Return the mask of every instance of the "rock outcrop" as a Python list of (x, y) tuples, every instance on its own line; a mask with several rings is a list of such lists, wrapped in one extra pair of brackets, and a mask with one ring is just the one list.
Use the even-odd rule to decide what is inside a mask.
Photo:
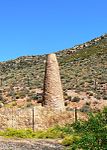
[(56, 56), (55, 54), (49, 54), (48, 56), (47, 54), (46, 68), (45, 73), (44, 86), (44, 90), (43, 99), (44, 105), (45, 105), (49, 108), (56, 111), (64, 111), (65, 107), (64, 108), (64, 103), (63, 92), (61, 82), (59, 70), (59, 68)]

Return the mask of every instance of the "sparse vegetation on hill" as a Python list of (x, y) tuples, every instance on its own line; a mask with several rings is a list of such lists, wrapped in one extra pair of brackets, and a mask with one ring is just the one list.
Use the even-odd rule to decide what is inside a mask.
[[(98, 100), (102, 99), (107, 100), (107, 34), (105, 34), (105, 35), (85, 43), (72, 48), (57, 52), (57, 55), (60, 66), (62, 83), (65, 95), (66, 96), (67, 89), (68, 90), (74, 90), (78, 92), (90, 92), (88, 97), (92, 96)], [(42, 94), (44, 76), (45, 66), (45, 62), (46, 56), (44, 55), (42, 56), (31, 56), (21, 57), (14, 60), (12, 60), (5, 62), (1, 62), (0, 65), (0, 79), (0, 99), (1, 103), (5, 103), (8, 101), (12, 101), (26, 98), (28, 102), (29, 101), (33, 100), (41, 102)]]

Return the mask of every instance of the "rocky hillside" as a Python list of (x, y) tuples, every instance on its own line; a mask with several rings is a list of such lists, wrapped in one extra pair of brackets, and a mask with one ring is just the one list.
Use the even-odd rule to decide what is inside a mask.
[[(67, 98), (68, 100), (67, 91), (70, 90), (74, 90), (77, 92), (85, 92), (89, 95), (87, 96), (92, 96), (98, 99), (102, 99), (107, 100), (107, 34), (101, 36), (83, 44), (75, 46), (75, 47), (63, 50), (56, 53), (57, 55), (60, 66), (62, 83), (66, 100)], [(39, 101), (40, 100), (42, 96), (43, 82), (44, 78), (45, 64), (46, 57), (47, 56), (43, 55), (41, 56), (25, 56), (12, 60), (0, 63), (0, 100), (2, 104), (4, 103), (11, 102), (12, 100), (12, 105), (16, 105), (16, 102), (21, 100), (20, 99), (26, 100), (24, 99), (26, 99), (28, 103), (27, 105), (30, 105), (31, 100)]]

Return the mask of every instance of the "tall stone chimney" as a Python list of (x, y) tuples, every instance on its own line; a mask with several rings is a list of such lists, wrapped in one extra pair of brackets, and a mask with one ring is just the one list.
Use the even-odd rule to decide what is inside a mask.
[(60, 76), (58, 63), (57, 61), (56, 54), (49, 54), (47, 55), (46, 66), (45, 74), (44, 85), (44, 90), (43, 101), (44, 105), (54, 111), (63, 111), (65, 110), (64, 103), (63, 92), (61, 82)]

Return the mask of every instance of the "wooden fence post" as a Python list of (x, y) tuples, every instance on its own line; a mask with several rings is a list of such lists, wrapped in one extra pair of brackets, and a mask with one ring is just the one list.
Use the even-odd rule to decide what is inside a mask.
[(14, 115), (13, 106), (12, 109), (12, 128), (14, 128)]
[(0, 80), (0, 86), (4, 85), (2, 83), (3, 79), (1, 77)]
[(77, 107), (75, 107), (74, 110), (74, 120), (76, 123), (78, 118), (77, 117)]
[(33, 107), (32, 110), (32, 130), (35, 131), (35, 107)]

